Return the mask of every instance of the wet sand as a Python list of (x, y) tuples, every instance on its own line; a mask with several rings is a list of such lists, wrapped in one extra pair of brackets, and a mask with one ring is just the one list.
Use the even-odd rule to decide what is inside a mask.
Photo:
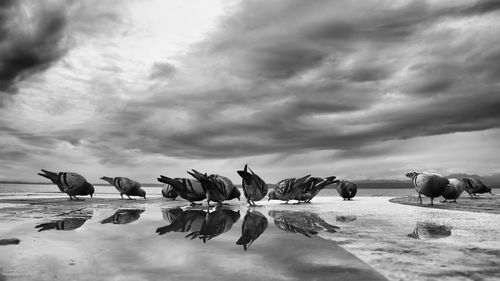
[(423, 196), (423, 202), (424, 203), (420, 204), (417, 196), (410, 196), (394, 198), (390, 200), (390, 202), (419, 207), (461, 211), (480, 212), (496, 214), (500, 214), (500, 196), (487, 194), (485, 195), (480, 195), (480, 197), (476, 197), (472, 198), (466, 195), (464, 195), (456, 200), (458, 202), (440, 202), (444, 199), (442, 197), (434, 199), (434, 205), (430, 205), (430, 199)]
[[(251, 270), (257, 270), (260, 278), (278, 280), (297, 280), (294, 276), (303, 278), (331, 279), (335, 272), (348, 274), (340, 279), (367, 274), (362, 280), (383, 279), (379, 273), (391, 280), (500, 280), (500, 242), (500, 218), (499, 214), (459, 211), (389, 203), (390, 197), (375, 197), (361, 196), (352, 201), (343, 201), (338, 197), (316, 197), (311, 204), (285, 205), (278, 202), (258, 202), (262, 206), (250, 209), (260, 212), (267, 218), (269, 226), (261, 236), (245, 251), (235, 242), (241, 234), (241, 225), (247, 209), (245, 202), (231, 201), (231, 208), (238, 209), (242, 217), (227, 231), (205, 243), (184, 238), (186, 233), (170, 233), (159, 236), (154, 233), (155, 229), (169, 224), (159, 213), (166, 208), (187, 207), (187, 202), (182, 200), (168, 201), (162, 198), (143, 200), (95, 199), (83, 201), (70, 201), (66, 198), (23, 200), (0, 200), (0, 238), (20, 238), (21, 244), (1, 246), (0, 259), (0, 274), (7, 276), (7, 280), (29, 279), (30, 272), (43, 272), (44, 268), (57, 269), (59, 279), (73, 272), (85, 273), (90, 266), (94, 266), (93, 272), (117, 280), (142, 280), (169, 279), (165, 272), (171, 272), (173, 264), (162, 268), (157, 261), (181, 255), (184, 264), (189, 261), (190, 255), (211, 252), (238, 260), (245, 259), (252, 267), (231, 265), (218, 268), (221, 279), (256, 279)], [(104, 224), (100, 222), (113, 216), (119, 208), (145, 210), (126, 225)], [(74, 228), (69, 231), (50, 230), (39, 232), (35, 226), (66, 217), (75, 218), (69, 224), (52, 226)], [(310, 232), (302, 230), (316, 215), (327, 224), (339, 227), (329, 232), (317, 227)], [(290, 261), (273, 253), (288, 248), (296, 248)], [(43, 253), (43, 249), (61, 249), (68, 256)], [(74, 246), (70, 240), (74, 236), (91, 240)], [(144, 270), (132, 263), (134, 259), (150, 263)], [(45, 263), (32, 268), (28, 265), (42, 257)], [(134, 275), (119, 273), (130, 267), (139, 272)], [(239, 268), (238, 275), (226, 274), (232, 267)], [(178, 265), (174, 280), (184, 276)], [(37, 254), (31, 258), (28, 253), (21, 254), (25, 249)], [(299, 214), (297, 218), (286, 218), (289, 213)], [(112, 261), (111, 256), (124, 260), (119, 263)], [(192, 248), (194, 241), (205, 248)], [(201, 274), (189, 276), (196, 279), (204, 278)], [(43, 275), (48, 281), (55, 278), (51, 275)], [(417, 233), (417, 238), (408, 237), (412, 233)], [(435, 232), (436, 228), (450, 231)], [(63, 241), (53, 240), (58, 237), (64, 237)], [(285, 266), (292, 261), (296, 266)], [(276, 271), (265, 271), (271, 266)], [(188, 248), (175, 248), (181, 244)], [(92, 274), (88, 279), (97, 278)], [(68, 267), (60, 265), (78, 265)], [(24, 276), (15, 275), (23, 272)], [(305, 237), (309, 233), (312, 238)]]

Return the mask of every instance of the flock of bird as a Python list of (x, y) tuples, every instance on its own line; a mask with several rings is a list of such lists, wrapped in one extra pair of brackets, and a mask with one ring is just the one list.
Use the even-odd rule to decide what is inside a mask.
[(419, 203), (422, 204), (422, 195), (430, 197), (431, 201), (431, 205), (433, 205), (433, 199), (441, 196), (445, 199), (441, 202), (448, 202), (445, 200), (454, 200), (450, 202), (456, 202), (464, 190), (469, 194), (471, 198), (477, 197), (479, 193), (489, 193), (493, 195), (491, 187), (487, 186), (478, 179), (472, 178), (464, 178), (460, 179), (454, 178), (447, 178), (435, 173), (423, 172), (409, 172), (404, 175), (413, 180), (413, 184), (418, 194)]
[[(357, 191), (357, 185), (351, 181), (339, 180), (334, 176), (322, 178), (309, 175), (298, 178), (286, 178), (275, 184), (274, 189), (270, 192), (267, 183), (246, 165), (244, 169), (236, 171), (242, 179), (242, 190), (249, 206), (255, 206), (256, 202), (268, 195), (268, 200), (282, 200), (287, 204), (290, 200), (296, 200), (298, 204), (303, 203), (308, 203), (328, 185), (335, 184), (339, 195), (345, 200), (349, 200), (355, 196)], [(194, 204), (199, 201), (206, 200), (208, 206), (212, 202), (222, 205), (224, 201), (235, 199), (240, 200), (241, 194), (240, 190), (234, 185), (230, 179), (222, 175), (201, 173), (193, 169), (187, 172), (193, 178), (173, 178), (162, 175), (156, 180), (165, 184), (161, 191), (164, 197), (174, 199), (180, 197)], [(478, 193), (492, 193), (491, 188), (482, 183), (479, 179), (469, 178), (458, 179), (454, 178), (446, 178), (438, 174), (425, 172), (409, 172), (405, 175), (412, 180), (418, 195), (419, 202), (422, 203), (422, 195), (430, 197), (432, 206), (434, 198), (442, 196), (445, 200), (456, 200), (464, 190), (472, 197), (476, 197)], [(93, 196), (95, 189), (84, 177), (79, 174), (70, 172), (61, 172), (57, 173), (41, 169), (39, 175), (48, 178), (59, 187), (60, 191), (68, 194), (71, 200), (87, 195)], [(117, 189), (121, 196), (126, 195), (130, 200), (132, 195), (146, 198), (146, 191), (142, 188), (140, 183), (125, 177), (100, 177), (105, 181), (112, 185)]]
[[(335, 176), (330, 176), (325, 178), (306, 176), (299, 178), (287, 178), (280, 181), (274, 186), (274, 190), (268, 192), (269, 188), (265, 181), (246, 165), (244, 169), (237, 172), (242, 179), (242, 190), (249, 206), (256, 206), (255, 201), (261, 200), (267, 195), (270, 200), (281, 200), (287, 203), (291, 200), (295, 200), (299, 203), (309, 203), (325, 187), (332, 184), (336, 184), (338, 193), (345, 200), (349, 200), (356, 195), (357, 187), (355, 183), (345, 180), (337, 180)], [(215, 174), (201, 173), (193, 169), (187, 172), (193, 178), (173, 178), (161, 175), (157, 180), (165, 185), (162, 189), (163, 197), (174, 199), (178, 196), (194, 204), (199, 201), (206, 200), (208, 205), (212, 202), (222, 205), (224, 201), (235, 199), (240, 200), (241, 195), (240, 191), (229, 178)], [(39, 175), (49, 179), (56, 184), (61, 192), (68, 194), (71, 200), (78, 199), (76, 196), (90, 195), (92, 199), (95, 189), (81, 174), (69, 172), (61, 172), (57, 173), (41, 169)], [(105, 181), (112, 185), (117, 189), (121, 196), (126, 195), (129, 199), (133, 199), (129, 196), (138, 196), (146, 199), (146, 193), (139, 182), (123, 177), (100, 177)]]

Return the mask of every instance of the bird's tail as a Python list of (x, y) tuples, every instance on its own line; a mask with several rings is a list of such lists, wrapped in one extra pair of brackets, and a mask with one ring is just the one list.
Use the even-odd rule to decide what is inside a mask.
[(114, 218), (114, 216), (111, 216), (105, 219), (100, 222), (102, 224), (112, 223)]
[(38, 173), (38, 175), (42, 176), (46, 178), (47, 178), (53, 182), (57, 182), (58, 178), (58, 173), (53, 172), (46, 170), (42, 169), (40, 170), (44, 173)]
[[(245, 170), (241, 170), (237, 171), (237, 172), (244, 181), (246, 185), (247, 183), (248, 185), (252, 184), (252, 175), (248, 172), (247, 172), (245, 168)], [(245, 167), (246, 169), (246, 166)]]
[(172, 186), (176, 184), (177, 183), (179, 183), (176, 180), (162, 175), (160, 175), (160, 178), (157, 178), (158, 181), (163, 183), (168, 184)]
[(252, 244), (253, 240), (249, 235), (245, 234), (243, 234), (238, 240), (236, 243), (238, 245), (243, 245), (245, 252), (251, 244)]

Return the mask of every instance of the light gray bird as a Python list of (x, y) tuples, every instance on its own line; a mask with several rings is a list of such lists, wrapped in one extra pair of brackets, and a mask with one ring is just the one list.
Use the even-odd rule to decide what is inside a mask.
[(275, 186), (273, 191), (269, 192), (268, 198), (269, 197), (268, 201), (271, 200), (277, 200), (286, 201), (285, 204), (288, 204), (288, 200), (289, 201), (296, 198), (300, 198), (303, 186), (306, 181), (311, 175), (307, 175), (299, 179), (294, 178), (290, 178), (284, 179), (278, 182)]
[(123, 194), (127, 196), (129, 200), (134, 200), (129, 196), (137, 196), (142, 197), (146, 200), (146, 192), (145, 190), (141, 188), (141, 184), (138, 182), (125, 177), (113, 177), (115, 178), (108, 177), (103, 176), (103, 177), (99, 178), (105, 181), (114, 186), (119, 192), (122, 199), (123, 199)]
[(308, 178), (304, 184), (300, 194), (299, 198), (293, 198), (299, 201), (303, 201), (306, 203), (310, 203), (310, 202), (313, 198), (319, 194), (319, 192), (329, 185), (335, 183), (339, 182), (339, 180), (335, 180), (336, 176), (332, 176), (324, 178), (316, 177), (312, 177)]
[(268, 189), (268, 185), (256, 174), (246, 165), (245, 165), (244, 169), (236, 172), (241, 176), (242, 180), (242, 187), (244, 194), (247, 199), (247, 203), (251, 206), (256, 206), (255, 201), (259, 201), (267, 195)]
[(265, 231), (268, 225), (268, 221), (264, 215), (260, 212), (248, 209), (243, 221), (242, 228), (242, 235), (235, 244), (239, 245), (243, 245), (245, 251), (247, 251), (248, 247)]
[(201, 184), (198, 180), (193, 180), (185, 178), (171, 178), (161, 175), (160, 174), (160, 178), (156, 179), (160, 182), (170, 185), (180, 197), (191, 202), (194, 206), (196, 201), (200, 201), (206, 199), (206, 194)]
[(408, 237), (416, 239), (438, 239), (447, 237), (451, 235), (451, 226), (447, 225), (439, 224), (433, 222), (429, 222), (425, 221), (426, 222), (417, 222), (416, 226), (413, 232), (407, 235)]
[(82, 196), (88, 195), (92, 198), (95, 190), (93, 185), (87, 182), (85, 178), (79, 174), (70, 172), (61, 172), (57, 173), (42, 169), (42, 173), (37, 174), (50, 180), (57, 185), (60, 191), (69, 195), (70, 200), (81, 200), (75, 196), (77, 195)]
[(164, 182), (161, 192), (163, 197), (166, 198), (175, 200), (179, 195), (178, 194), (172, 186), (172, 185), (165, 183)]
[(412, 179), (414, 186), (418, 194), (420, 204), (422, 204), (421, 194), (431, 198), (431, 205), (433, 205), (433, 199), (442, 195), (449, 183), (449, 180), (438, 174), (422, 172), (423, 173), (413, 172), (409, 172), (405, 174), (408, 178)]
[(466, 185), (465, 186), (465, 190), (469, 195), (471, 198), (476, 197), (478, 197), (477, 193), (489, 193), (493, 195), (491, 187), (487, 186), (478, 179), (472, 178), (464, 178), (463, 180)]
[(464, 180), (460, 180), (455, 178), (451, 178), (450, 177), (448, 186), (445, 189), (442, 195), (444, 199), (444, 200), (440, 202), (447, 202), (447, 200), (454, 200), (449, 202), (456, 202), (456, 200), (462, 193), (465, 189), (466, 184)]
[(139, 219), (140, 218), (140, 214), (144, 212), (146, 210), (142, 209), (119, 209), (111, 216), (101, 221), (101, 224), (106, 224), (110, 223), (115, 224), (127, 224), (135, 221)]
[(227, 200), (237, 199), (240, 200), (241, 193), (240, 192), (229, 179), (223, 176), (212, 174), (209, 177), (206, 173), (203, 174), (193, 169), (192, 168), (192, 172), (187, 172), (200, 182), (202, 187), (206, 194), (207, 202), (209, 206), (211, 201), (215, 202), (219, 205), (222, 205), (223, 202)]
[(343, 199), (344, 200), (350, 200), (356, 195), (357, 191), (357, 186), (355, 183), (345, 180), (340, 180), (337, 184), (336, 188), (338, 193)]

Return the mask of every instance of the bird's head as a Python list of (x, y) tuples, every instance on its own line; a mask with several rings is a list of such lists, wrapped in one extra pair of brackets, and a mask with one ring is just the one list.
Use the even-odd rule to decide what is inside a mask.
[(405, 176), (411, 179), (412, 179), (418, 175), (418, 173), (413, 171), (411, 172), (409, 172), (405, 173)]
[(146, 199), (146, 191), (142, 189), (139, 189), (138, 193), (140, 197), (144, 197), (142, 198)]

